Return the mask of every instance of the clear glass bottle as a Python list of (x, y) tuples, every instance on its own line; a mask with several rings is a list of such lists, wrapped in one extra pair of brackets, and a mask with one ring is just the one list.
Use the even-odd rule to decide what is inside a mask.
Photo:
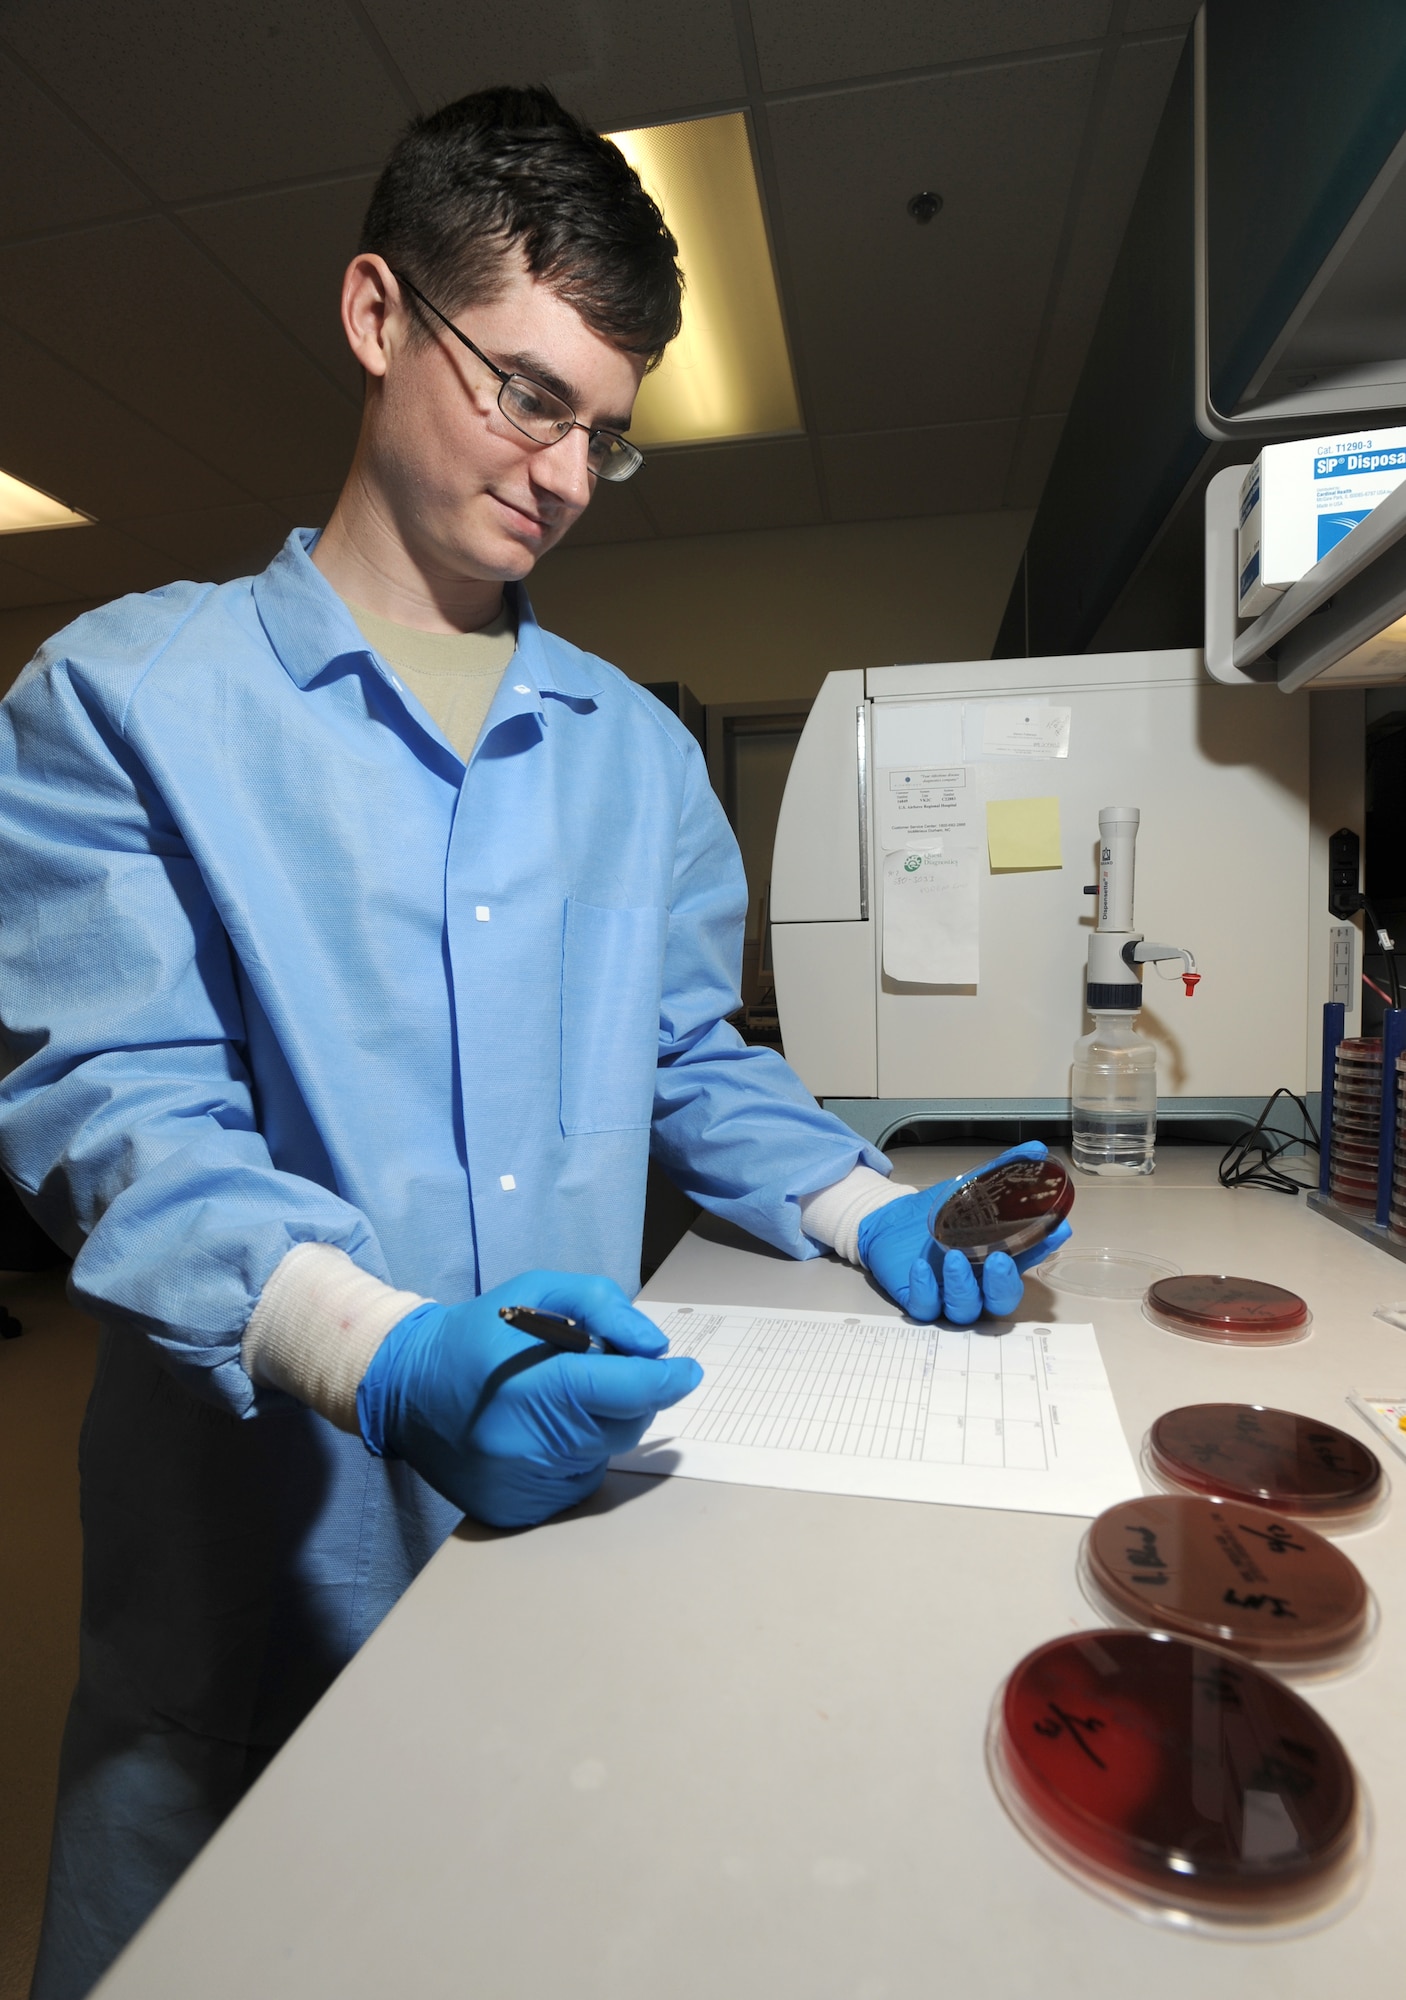
[(1142, 1175), (1154, 1171), (1157, 1090), (1155, 1046), (1137, 1032), (1134, 1018), (1125, 1014), (1094, 1014), (1094, 1029), (1074, 1044), (1071, 1094), (1074, 1165), (1083, 1171), (1103, 1175)]

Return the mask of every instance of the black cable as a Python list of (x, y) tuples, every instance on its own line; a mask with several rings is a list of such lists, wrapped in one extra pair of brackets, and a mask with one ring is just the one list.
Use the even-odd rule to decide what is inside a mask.
[[(1272, 1165), (1292, 1146), (1305, 1145), (1316, 1152), (1321, 1150), (1321, 1140), (1303, 1098), (1282, 1085), (1269, 1098), (1252, 1126), (1229, 1144), (1218, 1166), (1218, 1179), (1222, 1187), (1254, 1186), (1295, 1195), (1303, 1191), (1305, 1185)], [(1289, 1133), (1266, 1122), (1280, 1097), (1287, 1098), (1300, 1112), (1307, 1133)]]

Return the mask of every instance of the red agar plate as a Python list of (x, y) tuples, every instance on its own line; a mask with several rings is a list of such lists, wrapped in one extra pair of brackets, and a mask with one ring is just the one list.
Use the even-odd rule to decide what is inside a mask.
[(1375, 1624), (1373, 1600), (1357, 1568), (1342, 1551), (1301, 1522), (1242, 1503), (1181, 1495), (1160, 1495), (1120, 1503), (1097, 1518), (1086, 1537), (1080, 1564), (1081, 1582), (1094, 1607), (1119, 1623), (1169, 1631), (1224, 1647), (1244, 1658), (1285, 1673), (1321, 1673), (1344, 1667), (1359, 1657)]
[(1283, 1410), (1245, 1404), (1209, 1403), (1180, 1407), (1159, 1417), (1148, 1432), (1146, 1463), (1155, 1476), (1173, 1486), (1199, 1494), (1257, 1504), (1321, 1526), (1360, 1526), (1385, 1500), (1387, 1484), (1380, 1461), (1369, 1448), (1330, 1424)]
[(1311, 1328), (1311, 1316), (1305, 1302), (1294, 1293), (1265, 1282), (1224, 1275), (1182, 1275), (1157, 1282), (1143, 1296), (1143, 1314), (1156, 1325), (1182, 1335), (1211, 1341), (1245, 1344), (1280, 1344), (1304, 1338)]
[(958, 1185), (933, 1218), (930, 1230), (940, 1247), (962, 1251), (976, 1265), (998, 1250), (1016, 1256), (1044, 1241), (1071, 1210), (1076, 1196), (1073, 1181), (1063, 1166), (1051, 1157), (1014, 1159), (982, 1171)]
[(1361, 1879), (1366, 1836), (1364, 1803), (1349, 1759), (1327, 1725), (1284, 1683), (1218, 1649), (1166, 1634), (1102, 1631), (1057, 1639), (1025, 1657), (997, 1700), (989, 1743), (989, 1765), (1003, 1803), (1031, 1842), (1076, 1878), (1138, 1912), (1188, 1929), (1263, 1934), (1309, 1928), (1337, 1913)]

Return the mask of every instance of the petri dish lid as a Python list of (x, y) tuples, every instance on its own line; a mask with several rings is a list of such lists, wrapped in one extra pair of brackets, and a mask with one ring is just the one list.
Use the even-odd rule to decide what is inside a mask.
[(1343, 1039), (1338, 1045), (1337, 1053), (1340, 1060), (1346, 1058), (1366, 1059), (1380, 1064), (1382, 1047), (1381, 1039), (1377, 1037), (1349, 1037)]
[(942, 1248), (962, 1251), (976, 1264), (998, 1250), (1016, 1256), (1038, 1245), (1055, 1230), (1074, 1205), (1075, 1189), (1071, 1176), (1059, 1161), (1047, 1156), (1043, 1158), (1018, 1158), (987, 1168), (960, 1182), (931, 1220), (932, 1236)]
[(1145, 1917), (1212, 1932), (1282, 1934), (1324, 1922), (1360, 1887), (1366, 1844), (1366, 1806), (1350, 1761), (1332, 1730), (1290, 1686), (1223, 1651), (1167, 1633), (1100, 1631), (1057, 1638), (1022, 1659), (997, 1697), (988, 1742), (988, 1762), (998, 1794), (1020, 1830), (1046, 1855), (1078, 1880)]
[(1099, 1515), (1088, 1532), (1081, 1562), (1081, 1580), (1093, 1604), (1121, 1623), (1166, 1630), (1225, 1647), (1242, 1657), (1284, 1672), (1322, 1672), (1351, 1663), (1370, 1635), (1374, 1605), (1361, 1573), (1344, 1553), (1309, 1527), (1253, 1505), (1204, 1497), (1161, 1494), (1124, 1502)]
[(1229, 1403), (1204, 1403), (1177, 1408), (1157, 1418), (1148, 1434), (1147, 1457), (1152, 1472), (1172, 1485), (1200, 1494), (1260, 1504), (1300, 1520), (1360, 1521), (1377, 1509), (1387, 1488), (1380, 1461), (1372, 1450), (1328, 1422), (1265, 1406)]
[(1273, 1344), (1305, 1337), (1312, 1324), (1307, 1304), (1294, 1293), (1266, 1282), (1220, 1274), (1189, 1274), (1161, 1280), (1150, 1286), (1143, 1298), (1143, 1314), (1156, 1325), (1185, 1336), (1230, 1343)]
[(1178, 1265), (1143, 1253), (1082, 1244), (1072, 1244), (1060, 1250), (1038, 1267), (1038, 1277), (1055, 1290), (1083, 1297), (1138, 1301), (1152, 1283), (1180, 1274)]

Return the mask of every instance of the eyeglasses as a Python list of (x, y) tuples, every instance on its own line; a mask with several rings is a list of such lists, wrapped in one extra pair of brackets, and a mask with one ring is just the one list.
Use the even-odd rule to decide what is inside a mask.
[(499, 410), (512, 427), (536, 443), (548, 446), (559, 443), (576, 427), (586, 431), (588, 468), (601, 478), (617, 483), (628, 480), (645, 461), (642, 453), (617, 432), (583, 425), (567, 403), (530, 377), (500, 369), (401, 273), (392, 271), (398, 283), (424, 307), (499, 380), (500, 386), (497, 402)]

